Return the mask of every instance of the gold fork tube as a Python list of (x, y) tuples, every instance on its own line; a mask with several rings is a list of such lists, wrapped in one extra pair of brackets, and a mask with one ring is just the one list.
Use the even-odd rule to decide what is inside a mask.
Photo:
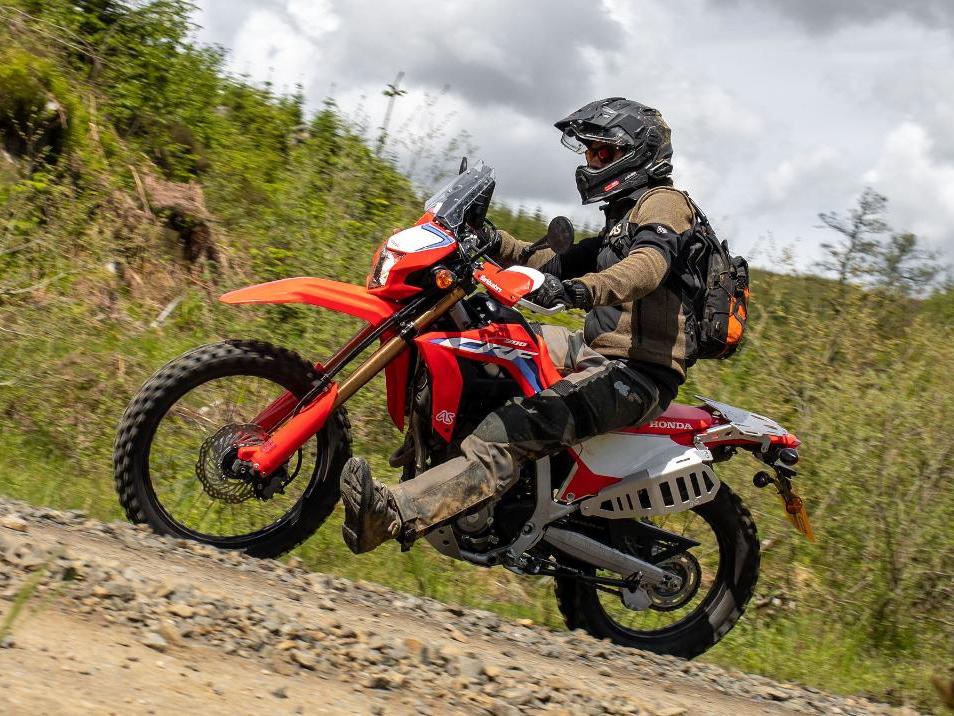
[[(332, 409), (336, 409), (367, 383), (401, 352), (408, 347), (403, 337), (397, 336), (385, 343), (376, 351), (345, 380), (338, 386), (338, 394)], [(437, 304), (413, 321), (413, 325), (416, 331), (420, 331), (428, 326), (451, 308), (467, 294), (463, 288), (457, 287)]]
[[(331, 397), (327, 394), (318, 398), (272, 432), (269, 440), (261, 445), (239, 448), (239, 458), (251, 462), (262, 475), (269, 475), (279, 467), (310, 437), (322, 429), (329, 415), (368, 382), (402, 351), (407, 348), (406, 341), (397, 335), (385, 343), (364, 363), (357, 368), (337, 389), (337, 394), (330, 408), (323, 406), (322, 401)], [(412, 322), (416, 332), (424, 329), (466, 295), (466, 291), (458, 287)]]

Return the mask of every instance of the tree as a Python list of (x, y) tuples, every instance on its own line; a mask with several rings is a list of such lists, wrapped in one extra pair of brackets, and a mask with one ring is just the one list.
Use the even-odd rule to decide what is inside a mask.
[(864, 190), (855, 208), (845, 217), (836, 212), (820, 213), (819, 217), (825, 226), (840, 234), (840, 240), (821, 244), (828, 257), (815, 264), (822, 270), (836, 275), (839, 284), (843, 286), (852, 281), (879, 288), (887, 293), (915, 296), (926, 294), (930, 288), (935, 287), (944, 269), (935, 253), (922, 248), (916, 235), (908, 231), (893, 233), (884, 216), (888, 202), (887, 198), (869, 187)]
[(934, 252), (924, 250), (919, 247), (917, 235), (909, 232), (892, 235), (885, 246), (878, 253), (873, 270), (873, 275), (876, 285), (890, 292), (896, 292), (911, 296), (923, 294), (936, 283), (942, 269)]
[(887, 204), (887, 198), (869, 187), (865, 189), (858, 201), (858, 205), (845, 218), (836, 212), (819, 213), (819, 218), (825, 226), (842, 235), (838, 241), (822, 243), (822, 248), (827, 252), (827, 258), (816, 263), (821, 270), (836, 274), (839, 284), (843, 285), (852, 280), (862, 280), (868, 276), (873, 267), (874, 259), (880, 248), (879, 237), (891, 230), (883, 217)]

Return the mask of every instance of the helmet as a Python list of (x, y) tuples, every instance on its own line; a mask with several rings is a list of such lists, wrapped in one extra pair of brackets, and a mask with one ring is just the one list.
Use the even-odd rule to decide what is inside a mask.
[(615, 97), (591, 102), (553, 125), (563, 132), (563, 145), (581, 154), (589, 144), (596, 141), (616, 146), (624, 150), (623, 156), (608, 165), (598, 168), (592, 168), (585, 164), (576, 169), (577, 186), (584, 204), (605, 200), (655, 182), (667, 180), (672, 172), (671, 158), (672, 154), (670, 129), (658, 111), (642, 104), (619, 97)]

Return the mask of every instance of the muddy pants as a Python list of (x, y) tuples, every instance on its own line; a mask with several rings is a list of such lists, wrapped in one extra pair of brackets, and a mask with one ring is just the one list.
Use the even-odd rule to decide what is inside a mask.
[[(523, 462), (557, 452), (592, 436), (644, 422), (660, 414), (666, 406), (660, 404), (660, 390), (653, 379), (635, 370), (624, 361), (603, 357), (583, 343), (583, 331), (572, 332), (556, 326), (542, 326), (542, 333), (550, 355), (564, 379), (534, 396), (515, 398), (488, 415), (461, 444), (462, 455), (435, 467), (391, 489), (408, 535), (420, 536), (430, 529), (466, 511), (503, 495), (517, 481)], [(665, 395), (663, 402), (668, 403), (672, 396)]]

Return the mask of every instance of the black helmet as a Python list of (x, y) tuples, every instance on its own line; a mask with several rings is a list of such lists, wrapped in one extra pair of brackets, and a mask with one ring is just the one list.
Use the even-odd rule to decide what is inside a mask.
[(553, 125), (563, 132), (563, 145), (581, 154), (589, 143), (597, 141), (623, 148), (625, 152), (621, 158), (599, 169), (591, 168), (585, 164), (576, 169), (577, 186), (584, 204), (608, 199), (613, 196), (628, 192), (654, 182), (667, 180), (672, 171), (671, 159), (672, 153), (670, 128), (657, 110), (621, 97), (615, 97), (591, 102)]

